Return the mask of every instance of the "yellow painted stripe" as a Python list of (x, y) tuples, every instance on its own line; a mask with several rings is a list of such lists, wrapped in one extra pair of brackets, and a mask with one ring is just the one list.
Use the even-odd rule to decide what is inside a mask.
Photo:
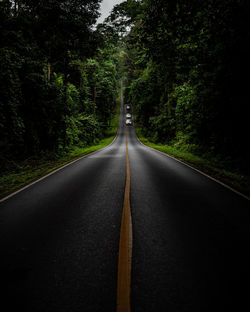
[(132, 225), (130, 203), (130, 171), (127, 138), (127, 133), (126, 135), (126, 181), (124, 198), (123, 207), (123, 211), (121, 224), (120, 237), (119, 249), (118, 266), (118, 272), (117, 295), (117, 312), (131, 312), (130, 301), (131, 277), (132, 249)]

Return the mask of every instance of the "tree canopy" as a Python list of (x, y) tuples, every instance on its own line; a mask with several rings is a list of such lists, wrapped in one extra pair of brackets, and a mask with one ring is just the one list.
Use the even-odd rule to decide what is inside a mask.
[[(175, 144), (182, 148), (199, 153), (212, 153), (226, 157), (244, 158), (244, 163), (249, 158), (248, 145), (248, 104), (249, 100), (248, 89), (248, 76), (250, 68), (250, 49), (248, 43), (250, 36), (249, 18), (250, 8), (249, 1), (240, 0), (218, 1), (210, 0), (206, 1), (176, 0), (128, 0), (115, 7), (107, 22), (120, 32), (122, 36), (122, 66), (126, 82), (126, 101), (133, 104), (138, 124), (142, 127), (144, 134), (156, 141)], [(121, 33), (118, 22), (131, 28), (128, 33)]]
[(1, 50), (0, 59), (0, 117), (0, 158), (2, 171), (6, 168), (11, 160), (19, 159), (43, 153), (57, 152), (75, 144), (91, 144), (103, 135), (103, 130), (108, 124), (113, 113), (117, 94), (117, 84), (118, 78), (116, 66), (116, 49), (114, 45), (106, 40), (104, 34), (94, 28), (98, 15), (100, 0), (68, 1), (49, 0), (34, 1), (30, 0), (22, 1), (12, 1), (2, 0), (0, 4), (0, 27), (1, 37), (0, 46)]
[(249, 18), (250, 5), (248, 0), (196, 0), (127, 0), (115, 6), (110, 15), (103, 24), (95, 25), (101, 0), (42, 0), (38, 1), (28, 0), (17, 1), (1, 0), (0, 5), (0, 117), (0, 156), (2, 169), (11, 158), (24, 158), (31, 154), (39, 154), (45, 151), (56, 152), (79, 142), (90, 144), (102, 135), (104, 126), (108, 124), (114, 109), (119, 77), (125, 78), (125, 100), (133, 104), (137, 125), (141, 127), (145, 135), (155, 141), (171, 144), (190, 151), (231, 157), (244, 167), (249, 157), (248, 146), (248, 78), (250, 67), (250, 49), (248, 43), (250, 36)]

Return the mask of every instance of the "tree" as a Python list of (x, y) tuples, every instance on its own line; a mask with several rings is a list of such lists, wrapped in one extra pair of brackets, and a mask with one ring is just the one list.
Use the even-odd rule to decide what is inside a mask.
[(247, 113), (247, 76), (250, 68), (249, 49), (246, 43), (249, 38), (249, 14), (250, 6), (247, 1), (210, 1), (144, 0), (139, 2), (139, 10), (133, 9), (133, 14), (127, 9), (131, 7), (128, 0), (114, 10), (108, 20), (119, 26), (119, 22), (124, 26), (133, 17), (130, 30), (123, 39), (122, 52), (122, 69), (127, 79), (126, 100), (133, 102), (135, 112), (145, 134), (151, 134), (154, 139), (170, 143), (185, 138), (185, 142), (191, 146), (196, 145), (196, 152), (212, 152), (239, 158), (239, 149), (242, 156), (247, 155), (246, 144), (248, 128), (246, 119)]

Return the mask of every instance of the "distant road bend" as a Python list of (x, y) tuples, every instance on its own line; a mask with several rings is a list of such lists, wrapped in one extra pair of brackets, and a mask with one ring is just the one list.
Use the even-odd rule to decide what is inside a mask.
[(92, 311), (177, 312), (232, 311), (250, 311), (249, 289), (250, 273), (249, 267), (250, 261), (250, 212), (249, 201), (187, 166), (159, 152), (145, 146), (138, 141), (133, 126), (125, 125), (126, 107), (122, 101), (118, 132), (116, 138), (109, 146), (97, 152), (90, 154), (10, 197), (0, 202), (0, 236), (1, 304), (4, 312), (15, 310), (29, 312), (81, 312)]

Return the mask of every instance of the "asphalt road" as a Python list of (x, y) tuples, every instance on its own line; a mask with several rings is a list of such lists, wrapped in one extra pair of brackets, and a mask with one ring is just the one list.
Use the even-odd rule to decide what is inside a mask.
[(131, 179), (130, 198), (133, 232), (133, 239), (131, 289), (132, 311), (139, 312), (168, 311), (172, 312), (181, 311), (226, 311), (230, 308), (236, 311), (246, 311), (250, 309), (249, 295), (250, 265), (250, 208), (249, 201), (181, 163), (157, 151), (147, 148), (138, 141), (133, 126), (125, 126), (124, 115), (126, 111), (122, 104), (118, 134), (113, 143), (106, 148), (85, 157), (0, 203), (0, 235), (1, 305), (4, 312), (15, 310), (29, 312), (49, 312), (116, 311), (117, 271), (118, 251), (126, 174), (126, 134), (127, 136)]

